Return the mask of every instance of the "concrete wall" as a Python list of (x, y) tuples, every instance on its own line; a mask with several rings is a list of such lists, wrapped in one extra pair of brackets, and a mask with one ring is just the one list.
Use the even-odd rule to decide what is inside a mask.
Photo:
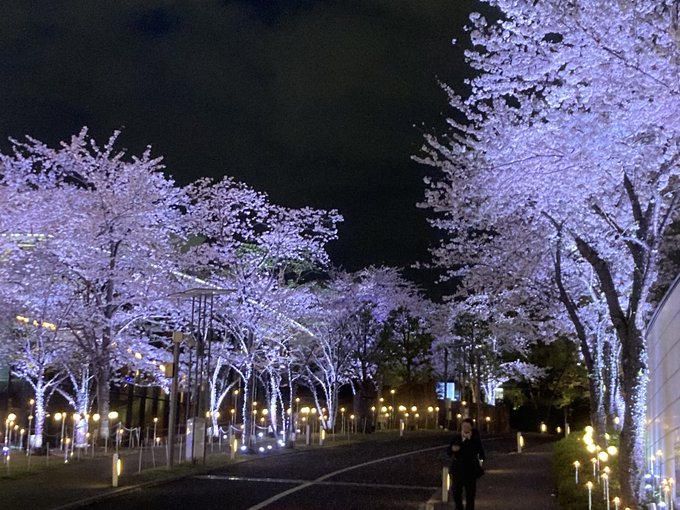
[[(648, 349), (649, 374), (650, 378), (647, 399), (647, 441), (646, 456), (647, 470), (652, 471), (662, 478), (673, 478), (680, 481), (680, 275), (675, 281), (660, 304), (648, 326), (646, 334)], [(652, 457), (659, 451), (664, 453), (652, 462)]]

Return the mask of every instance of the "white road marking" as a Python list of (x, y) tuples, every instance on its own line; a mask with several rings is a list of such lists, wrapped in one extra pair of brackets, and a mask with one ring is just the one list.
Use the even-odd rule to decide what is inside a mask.
[(262, 502), (249, 508), (248, 510), (259, 510), (266, 507), (266, 506), (287, 496), (316, 484), (320, 483), (327, 479), (342, 473), (357, 469), (370, 465), (407, 456), (434, 450), (441, 450), (443, 446), (439, 445), (439, 446), (404, 453), (392, 456), (386, 457), (355, 465), (329, 473), (311, 481), (305, 481), (300, 485), (282, 492)]
[[(439, 487), (412, 485), (404, 485), (376, 483), (334, 481), (316, 481), (316, 485), (341, 486), (349, 486), (407, 490), (435, 490)], [(297, 484), (304, 484), (310, 480), (298, 479), (264, 478), (250, 477), (227, 476), (213, 475), (200, 475), (194, 477), (194, 479), (247, 482), (270, 483)]]

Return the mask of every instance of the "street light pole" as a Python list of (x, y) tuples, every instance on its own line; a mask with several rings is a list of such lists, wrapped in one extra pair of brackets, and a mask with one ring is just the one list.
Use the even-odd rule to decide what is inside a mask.
[[(444, 416), (445, 429), (448, 430), (450, 425), (449, 419), (449, 415), (451, 411), (450, 404), (447, 402), (448, 398), (448, 348), (444, 345), (444, 402), (445, 418)], [(452, 395), (451, 399), (454, 400), (455, 399), (455, 395)]]
[(169, 420), (168, 427), (168, 470), (173, 467), (175, 436), (175, 427), (177, 408), (177, 395), (178, 383), (179, 361), (180, 347), (183, 337), (183, 333), (179, 331), (174, 331), (172, 335), (173, 345), (173, 371), (171, 383)]
[(392, 414), (393, 428), (396, 424), (396, 422), (394, 414), (395, 404), (395, 393), (396, 393), (395, 389), (391, 389), (390, 391), (392, 399)]

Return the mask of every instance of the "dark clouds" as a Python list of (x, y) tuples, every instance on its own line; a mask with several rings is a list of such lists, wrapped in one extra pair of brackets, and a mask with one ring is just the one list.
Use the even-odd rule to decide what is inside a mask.
[(422, 196), (421, 169), (409, 160), (421, 144), (423, 130), (442, 125), (446, 99), (436, 79), (456, 83), (464, 74), (461, 51), (450, 46), (470, 12), (470, 2), (455, 0), (358, 0), (278, 2), (271, 0), (195, 1), (66, 1), (42, 2), (26, 0), (6, 5), (0, 23), (0, 135), (3, 139), (30, 134), (53, 144), (88, 125), (97, 137), (106, 137), (113, 129), (124, 128), (122, 142), (134, 152), (151, 143), (156, 154), (164, 154), (169, 173), (183, 184), (201, 175), (231, 175), (269, 193), (273, 200), (286, 205), (337, 208), (347, 217), (338, 242), (332, 247), (336, 263), (353, 269), (370, 264), (406, 265), (426, 255), (425, 247), (434, 237), (414, 204)]

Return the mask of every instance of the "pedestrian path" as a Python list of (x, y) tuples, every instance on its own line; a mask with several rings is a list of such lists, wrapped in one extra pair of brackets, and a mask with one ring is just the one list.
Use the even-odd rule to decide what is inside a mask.
[[(541, 441), (524, 449), (522, 453), (508, 453), (491, 455), (485, 464), (485, 475), (478, 480), (475, 510), (558, 510), (552, 461), (553, 442)], [(452, 510), (454, 506), (450, 497), (447, 504), (441, 503), (441, 492), (439, 489), (424, 507), (428, 510)]]
[[(0, 510), (64, 510), (76, 508), (87, 498), (97, 499), (118, 491), (128, 491), (145, 485), (196, 474), (230, 462), (230, 456), (227, 452), (210, 454), (206, 465), (178, 464), (171, 472), (161, 468), (137, 473), (139, 454), (134, 450), (120, 451), (123, 459), (123, 471), (120, 489), (111, 488), (112, 472), (111, 451), (107, 456), (100, 452), (93, 458), (84, 456), (79, 460), (73, 457), (67, 465), (57, 456), (51, 457), (47, 467), (47, 458), (39, 456), (32, 457), (32, 473), (23, 475), (19, 466), (27, 460), (20, 452), (13, 452), (11, 468), (14, 474), (11, 478), (0, 478)], [(478, 482), (477, 510), (557, 510), (552, 467), (552, 442), (527, 437), (528, 447), (521, 453), (494, 453), (487, 458), (486, 473)], [(433, 497), (431, 508), (452, 510), (453, 504), (436, 504)], [(441, 492), (437, 491), (437, 499), (441, 502)], [(7, 470), (0, 460), (0, 470)]]
[[(121, 449), (122, 471), (119, 481), (119, 488), (112, 488), (113, 449), (109, 448), (107, 454), (100, 448), (93, 457), (91, 453), (68, 457), (68, 463), (64, 463), (65, 457), (56, 450), (50, 456), (34, 455), (29, 459), (24, 452), (12, 450), (10, 465), (0, 457), (0, 510), (63, 510), (79, 508), (85, 503), (96, 501), (114, 494), (137, 489), (151, 484), (162, 483), (206, 472), (233, 462), (244, 462), (256, 457), (237, 455), (234, 461), (225, 442), (206, 447), (206, 459), (193, 464), (176, 460), (172, 470), (166, 469), (166, 447), (160, 446), (153, 448), (153, 456), (150, 448)], [(292, 450), (284, 448), (274, 450), (267, 455), (289, 454)], [(297, 449), (316, 448), (314, 444), (308, 446), (298, 444)], [(338, 440), (336, 444), (343, 444), (344, 440)], [(157, 468), (152, 470), (151, 460)]]
[(555, 490), (556, 486), (552, 464), (553, 443), (544, 443), (536, 446), (527, 448), (521, 453), (511, 453), (491, 459), (486, 467), (486, 474), (478, 481), (476, 510), (557, 510), (558, 506)]
[[(31, 460), (32, 464), (30, 471), (25, 470), (25, 456), (13, 451), (9, 470), (12, 477), (0, 479), (0, 510), (20, 509), (43, 510), (57, 508), (81, 499), (96, 496), (111, 489), (112, 469), (111, 455), (99, 455), (94, 458), (84, 457), (80, 460), (73, 459), (67, 464), (60, 458), (53, 456), (49, 460), (42, 456), (33, 456)], [(123, 465), (130, 463), (131, 454), (122, 454)], [(6, 464), (0, 464), (0, 468), (8, 472)]]
[[(158, 468), (138, 471), (140, 454), (138, 449), (121, 449), (122, 469), (119, 489), (112, 488), (112, 450), (106, 454), (99, 452), (93, 457), (83, 454), (80, 459), (71, 456), (68, 463), (64, 463), (64, 458), (53, 454), (49, 459), (44, 456), (32, 456), (30, 470), (27, 470), (27, 458), (24, 453), (13, 451), (9, 471), (6, 463), (0, 462), (0, 510), (50, 510), (74, 508), (81, 502), (89, 498), (94, 499), (109, 495), (115, 492), (126, 491), (142, 485), (197, 473), (231, 461), (228, 453), (209, 453), (206, 465), (201, 462), (194, 464), (188, 463), (176, 464), (170, 472), (163, 467), (165, 463), (164, 448), (159, 446), (155, 452)], [(147, 463), (149, 454), (147, 449), (143, 460)]]

